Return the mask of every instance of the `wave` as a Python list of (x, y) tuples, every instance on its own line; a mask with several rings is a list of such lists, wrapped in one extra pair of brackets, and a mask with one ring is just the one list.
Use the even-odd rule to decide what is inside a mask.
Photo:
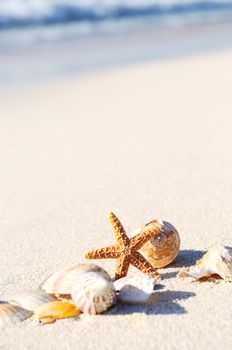
[(37, 25), (44, 25), (60, 23), (81, 22), (85, 21), (90, 22), (98, 22), (106, 20), (115, 20), (123, 18), (128, 18), (150, 16), (160, 16), (180, 14), (184, 16), (185, 14), (198, 12), (202, 13), (219, 10), (232, 10), (232, 0), (223, 1), (217, 0), (207, 0), (203, 1), (195, 0), (109, 0), (52, 0), (48, 1), (46, 0), (0, 0), (0, 29)]

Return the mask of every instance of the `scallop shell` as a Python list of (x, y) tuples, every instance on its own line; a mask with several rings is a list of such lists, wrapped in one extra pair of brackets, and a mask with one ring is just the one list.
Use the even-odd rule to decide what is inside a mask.
[[(180, 248), (180, 239), (179, 235), (177, 231), (173, 225), (163, 220), (164, 230), (147, 242), (141, 249), (142, 254), (146, 257), (153, 267), (157, 268), (161, 268), (171, 263), (175, 259), (179, 252)], [(151, 225), (156, 221), (152, 221), (144, 226)]]
[(32, 318), (41, 322), (42, 323), (51, 323), (58, 319), (60, 319), (77, 316), (81, 313), (79, 309), (77, 309), (75, 305), (72, 302), (64, 301), (57, 300), (43, 305), (37, 309), (36, 309), (34, 314)]
[(9, 300), (10, 303), (15, 304), (24, 308), (31, 311), (34, 311), (39, 307), (43, 305), (56, 299), (42, 290), (27, 290), (22, 292), (21, 292)]
[(107, 279), (101, 274), (97, 272), (87, 272), (81, 276), (76, 280), (76, 284), (72, 291), (72, 299), (75, 304), (83, 313), (92, 315), (101, 313), (105, 311), (109, 308), (116, 303), (116, 291), (114, 286), (112, 282)]
[(216, 274), (226, 281), (232, 282), (232, 247), (226, 247), (222, 245), (217, 245), (210, 248), (206, 254), (202, 258), (197, 261), (195, 265), (182, 269), (177, 276), (182, 277), (186, 277), (190, 276), (196, 279), (200, 279), (204, 277), (209, 277)]
[(32, 312), (24, 309), (19, 306), (4, 302), (5, 303), (0, 303), (0, 328), (3, 327), (16, 323), (23, 321), (28, 318), (32, 315)]
[(83, 273), (92, 271), (101, 273), (106, 279), (110, 281), (112, 279), (109, 275), (104, 269), (97, 265), (93, 264), (83, 263), (79, 263), (65, 268), (58, 271), (50, 275), (40, 286), (40, 288), (50, 294), (65, 296), (70, 298), (72, 289), (76, 281)]
[(114, 282), (114, 285), (117, 291), (119, 291), (118, 298), (121, 302), (125, 303), (134, 304), (141, 304), (149, 302), (149, 300), (152, 295), (154, 291), (154, 287), (157, 281), (157, 279), (155, 279), (149, 276), (145, 275), (138, 275), (140, 276), (128, 277), (124, 277)]

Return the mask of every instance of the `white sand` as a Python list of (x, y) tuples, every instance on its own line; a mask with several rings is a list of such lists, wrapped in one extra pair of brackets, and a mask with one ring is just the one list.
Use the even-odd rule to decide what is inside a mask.
[[(77, 81), (73, 80), (4, 94), (1, 98), (0, 111), (0, 233), (1, 237), (0, 298), (4, 300), (23, 288), (36, 287), (46, 274), (67, 263), (81, 260), (85, 251), (91, 248), (113, 243), (113, 234), (107, 219), (109, 211), (113, 210), (120, 217), (128, 232), (138, 225), (158, 216), (173, 223), (179, 231), (182, 239), (182, 250), (174, 265), (161, 271), (163, 278), (156, 290), (157, 302), (147, 306), (121, 306), (104, 315), (59, 321), (52, 325), (41, 327), (29, 321), (1, 330), (0, 337), (0, 349), (147, 349), (231, 349), (232, 339), (232, 318), (231, 299), (232, 285), (221, 281), (217, 284), (210, 282), (194, 283), (189, 279), (177, 279), (176, 275), (181, 266), (190, 264), (200, 257), (205, 249), (217, 242), (232, 246), (232, 217), (231, 213), (232, 183), (232, 133), (232, 51), (218, 54), (120, 69)], [(108, 260), (100, 263), (113, 273), (115, 262)]]

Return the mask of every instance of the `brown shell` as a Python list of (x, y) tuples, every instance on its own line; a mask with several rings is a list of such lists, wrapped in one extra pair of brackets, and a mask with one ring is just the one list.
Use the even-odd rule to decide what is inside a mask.
[[(177, 231), (173, 225), (163, 220), (164, 227), (166, 229), (162, 231), (156, 236), (150, 240), (142, 247), (141, 252), (155, 268), (161, 268), (168, 265), (175, 259), (179, 252), (180, 248), (180, 239), (179, 235)], [(153, 220), (144, 226), (152, 224)]]

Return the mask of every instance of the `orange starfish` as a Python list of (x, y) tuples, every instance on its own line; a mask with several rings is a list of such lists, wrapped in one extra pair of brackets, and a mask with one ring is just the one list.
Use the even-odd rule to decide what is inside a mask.
[(86, 253), (84, 258), (90, 259), (94, 259), (117, 258), (117, 263), (115, 277), (117, 279), (126, 276), (130, 265), (132, 265), (140, 270), (146, 274), (156, 278), (160, 276), (159, 275), (155, 268), (148, 262), (138, 250), (149, 240), (156, 235), (163, 229), (163, 225), (157, 220), (155, 226), (153, 221), (152, 225), (147, 224), (143, 230), (138, 234), (132, 238), (128, 237), (122, 225), (119, 220), (114, 213), (110, 213), (109, 218), (114, 230), (116, 240), (116, 244), (95, 250)]

